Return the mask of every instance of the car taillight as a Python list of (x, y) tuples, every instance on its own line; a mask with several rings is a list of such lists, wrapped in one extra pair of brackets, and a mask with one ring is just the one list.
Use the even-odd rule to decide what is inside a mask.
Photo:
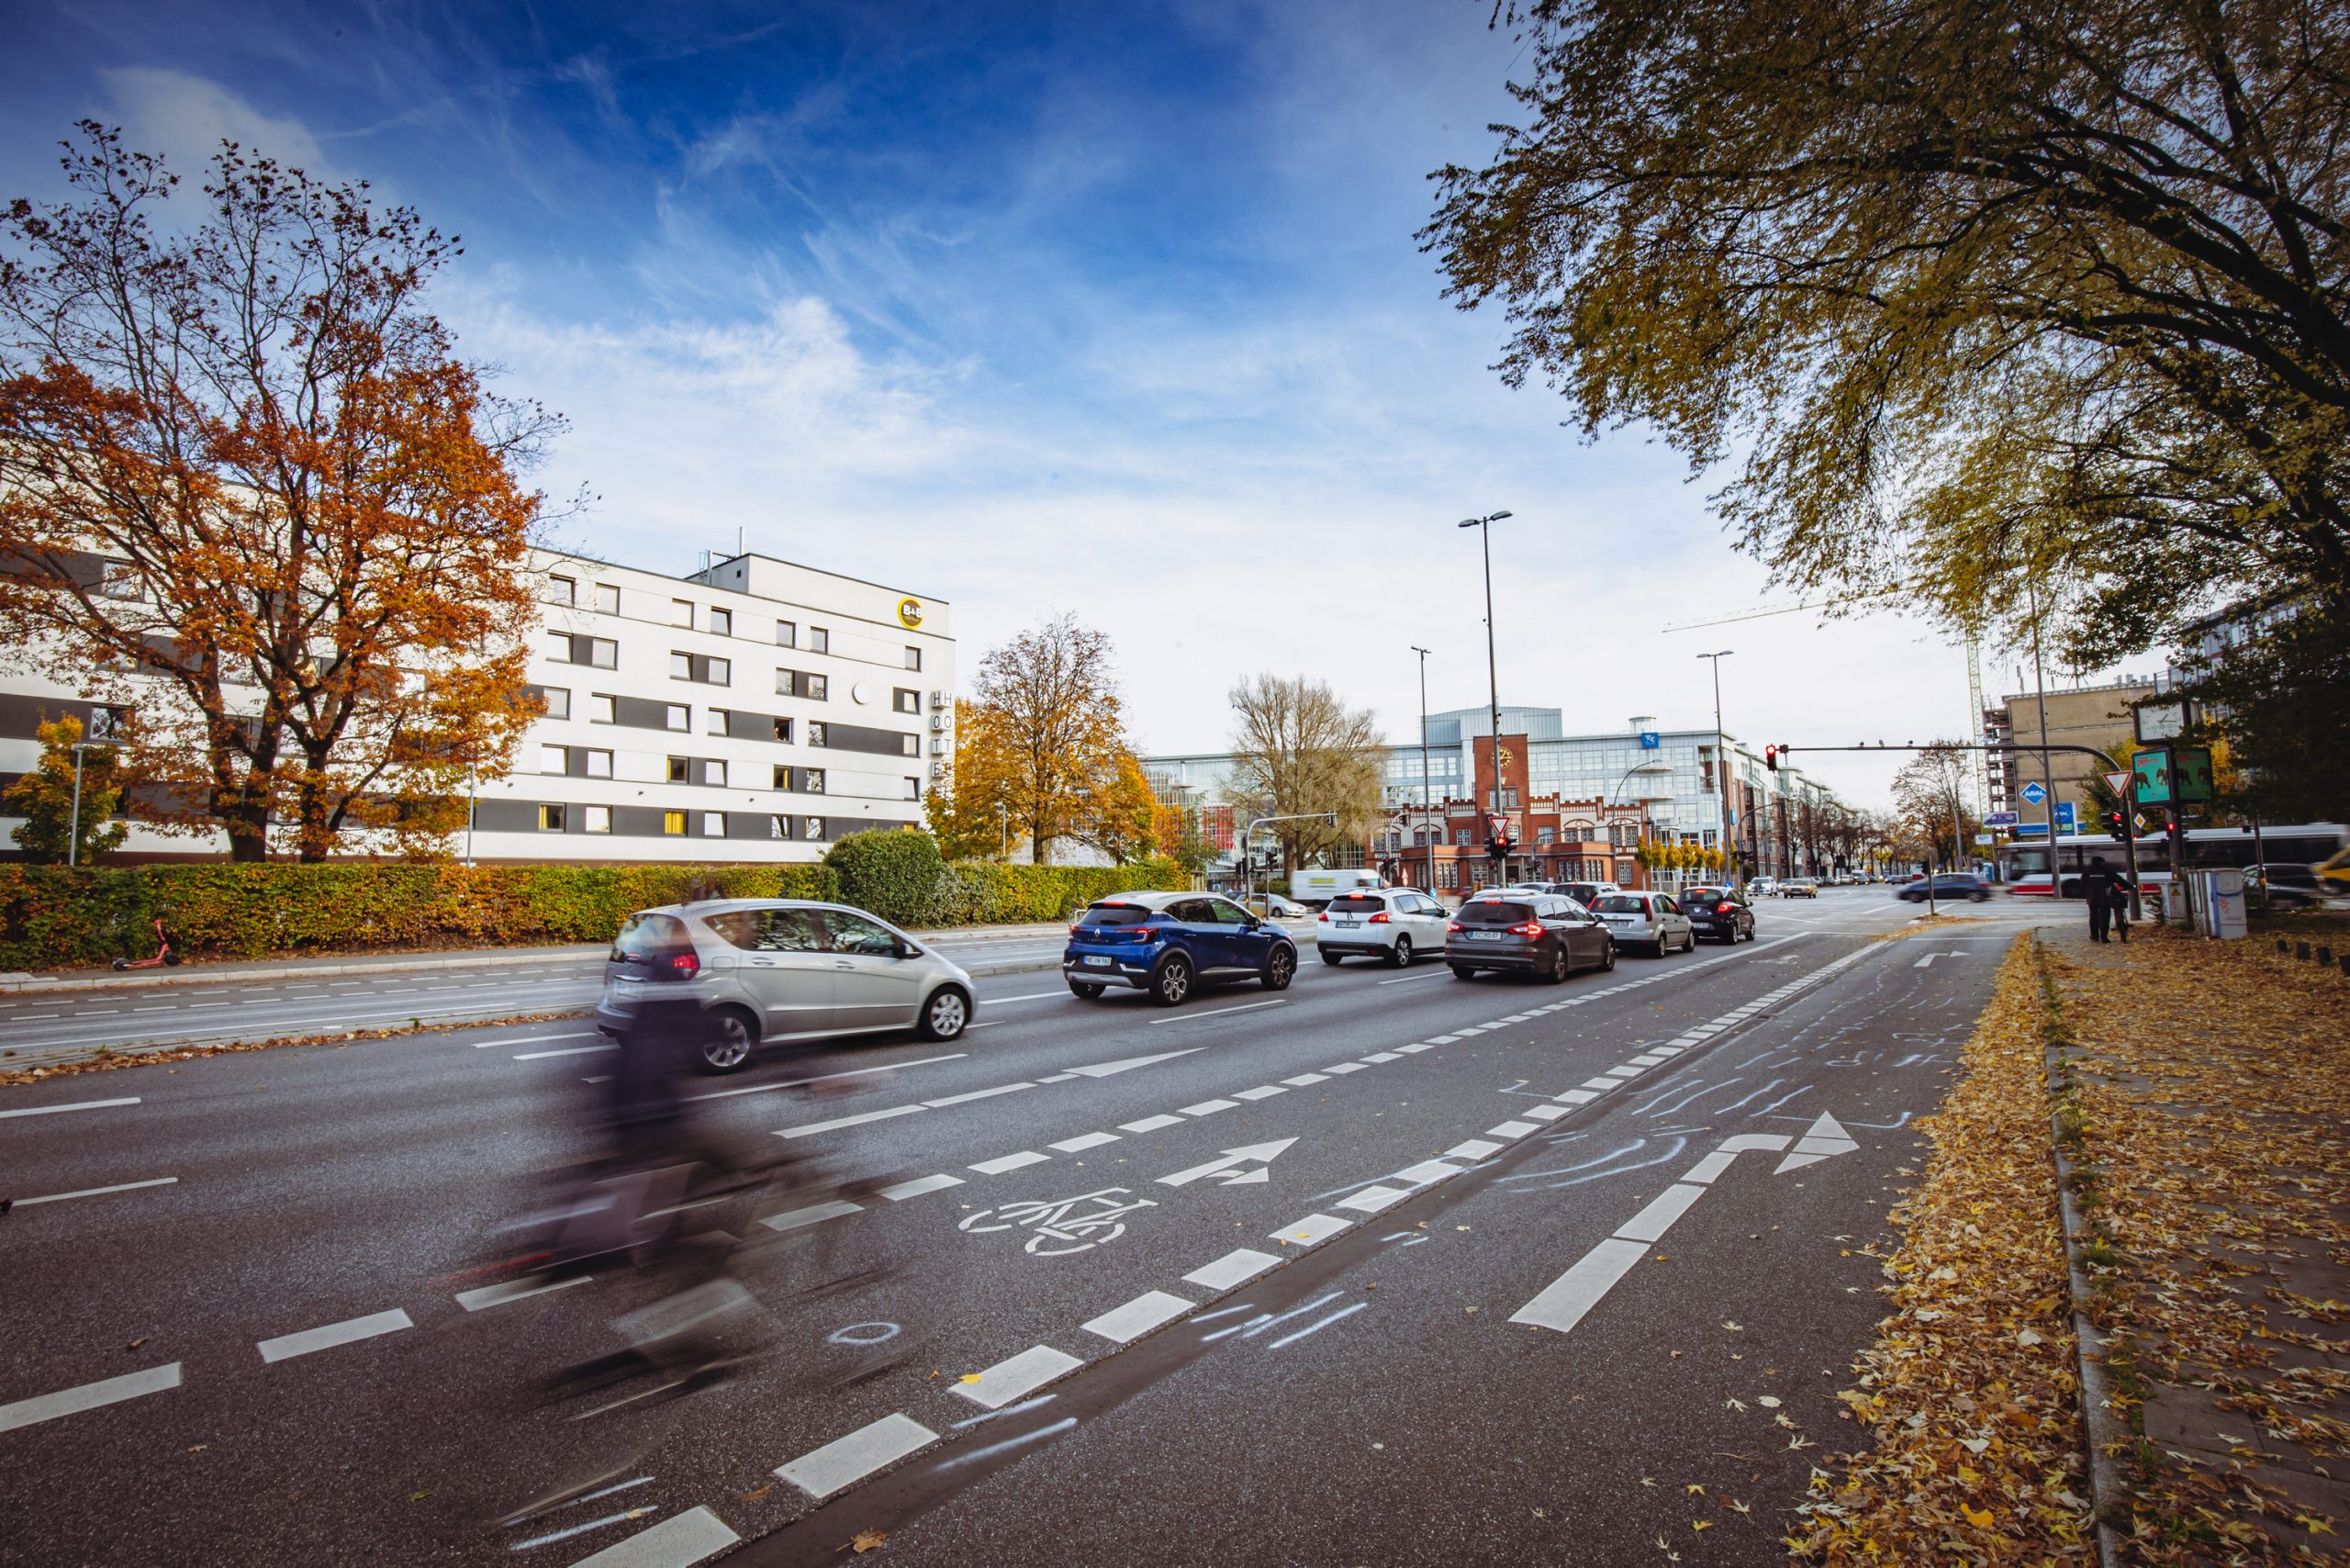
[(1448, 923), (1448, 934), (1461, 933), (1464, 929), (1463, 925), (1458, 920)]
[(1082, 928), (1080, 923), (1072, 923), (1069, 927), (1069, 932), (1071, 936), (1080, 935)]
[(691, 979), (698, 973), (699, 967), (698, 956), (691, 953), (682, 953), (672, 956), (669, 960), (670, 969), (677, 979)]
[(1530, 939), (1539, 938), (1545, 934), (1545, 927), (1538, 921), (1529, 921), (1521, 924), (1512, 926), (1507, 928), (1510, 934), (1523, 936)]
[(1387, 912), (1382, 911), (1369, 917), (1367, 924), (1392, 924), (1390, 915)]
[(1328, 923), (1331, 918), (1326, 909), (1317, 915), (1317, 923)]
[(1733, 906), (1730, 902), (1725, 902), (1717, 906), (1716, 913), (1723, 914), (1731, 913)]

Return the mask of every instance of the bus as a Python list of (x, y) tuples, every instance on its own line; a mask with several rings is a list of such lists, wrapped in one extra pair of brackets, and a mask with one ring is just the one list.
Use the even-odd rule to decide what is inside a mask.
[[(2195, 827), (2185, 832), (2185, 855), (2188, 870), (2251, 867), (2256, 857), (2271, 865), (2320, 866), (2350, 847), (2350, 828), (2333, 823), (2262, 826), (2256, 838), (2251, 826)], [(2103, 857), (2109, 871), (2125, 870), (2128, 852), (2120, 841), (2100, 834), (2059, 835), (2053, 842), (2060, 897), (2081, 897), (2079, 880), (2093, 857)], [(2000, 845), (1997, 850), (1999, 878), (2016, 896), (2049, 897), (2051, 850), (2046, 839), (2020, 839)], [(2158, 834), (2139, 837), (2134, 848), (2141, 884), (2155, 885), (2172, 880), (2168, 837)]]

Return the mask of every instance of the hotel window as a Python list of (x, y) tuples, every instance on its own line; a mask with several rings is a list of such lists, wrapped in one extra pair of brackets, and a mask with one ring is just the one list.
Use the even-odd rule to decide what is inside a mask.
[(561, 745), (542, 745), (539, 771), (543, 774), (563, 775), (567, 772), (567, 749)]
[(715, 735), (726, 735), (729, 732), (731, 716), (728, 711), (711, 707), (706, 711), (705, 733)]
[(706, 812), (701, 813), (701, 833), (703, 836), (723, 838), (726, 834), (726, 815), (722, 812)]
[(918, 690), (908, 689), (893, 689), (893, 708), (898, 712), (912, 714), (920, 712), (920, 694)]
[(810, 627), (810, 651), (824, 654), (829, 652), (829, 630), (822, 627)]
[(673, 756), (666, 757), (666, 777), (667, 783), (686, 783), (690, 781), (690, 759), (683, 756)]
[(820, 816), (808, 816), (802, 819), (803, 837), (809, 840), (822, 840), (825, 836), (825, 820)]
[(780, 743), (789, 744), (792, 741), (792, 720), (785, 717), (777, 717), (772, 720), (774, 740)]
[(772, 778), (771, 789), (778, 790), (788, 790), (791, 788), (790, 781), (790, 769), (789, 766), (778, 764), (772, 766)]
[(592, 834), (609, 834), (611, 830), (610, 809), (603, 806), (588, 806), (583, 809), (583, 831)]
[(620, 589), (615, 586), (599, 584), (593, 587), (594, 608), (597, 611), (617, 615), (621, 609)]
[(727, 766), (724, 759), (704, 759), (702, 784), (723, 788), (727, 783)]
[(578, 754), (584, 758), (584, 775), (589, 778), (610, 779), (612, 776), (612, 752), (606, 749), (588, 749), (582, 748)]
[(824, 723), (812, 722), (807, 725), (805, 744), (811, 747), (822, 747), (827, 746), (826, 727)]
[(610, 724), (616, 722), (615, 698), (608, 694), (592, 694), (588, 707), (588, 721), (592, 723)]
[(683, 599), (673, 599), (671, 610), (671, 625), (679, 627), (691, 628), (694, 624), (694, 606), (691, 601)]
[(901, 746), (902, 756), (917, 756), (921, 755), (920, 737), (914, 734), (901, 735)]
[(102, 597), (122, 600), (141, 600), (144, 597), (144, 578), (140, 569), (134, 563), (108, 560), (102, 564), (98, 588)]
[(922, 649), (918, 646), (909, 645), (904, 647), (904, 666), (907, 670), (918, 672), (923, 668), (922, 656)]
[(768, 816), (769, 839), (779, 840), (788, 840), (789, 836), (789, 819), (787, 815), (777, 814)]
[(711, 656), (699, 660), (702, 667), (701, 679), (710, 684), (731, 685), (731, 661), (727, 658)]
[(775, 623), (775, 641), (777, 645), (784, 647), (792, 647), (796, 645), (796, 622), (778, 619)]
[(571, 606), (576, 603), (576, 580), (571, 577), (551, 575), (545, 580), (541, 595), (542, 602), (563, 606)]
[(730, 609), (713, 607), (709, 612), (708, 630), (716, 635), (732, 636), (732, 612)]
[(686, 732), (690, 729), (690, 707), (684, 704), (666, 704), (665, 710), (665, 728), (672, 731)]
[(907, 777), (904, 780), (906, 790), (905, 798), (911, 801), (918, 801), (921, 797), (920, 778), (914, 777)]
[(568, 720), (570, 716), (570, 694), (567, 689), (541, 688), (539, 693), (543, 707), (543, 717), (551, 720)]
[(825, 793), (825, 777), (824, 770), (812, 768), (805, 770), (804, 776), (803, 791), (811, 793)]
[(565, 807), (560, 804), (541, 804), (538, 808), (538, 829), (543, 832), (564, 832), (565, 823)]
[(662, 833), (666, 835), (682, 835), (686, 833), (687, 814), (683, 810), (664, 811)]
[(610, 669), (617, 666), (617, 644), (613, 640), (599, 638), (584, 639), (588, 645), (588, 657), (586, 661), (591, 667)]
[(805, 678), (805, 694), (811, 700), (828, 700), (828, 687), (826, 676), (811, 674)]
[(670, 655), (670, 678), (674, 680), (690, 680), (692, 677), (692, 656), (685, 652), (673, 651)]

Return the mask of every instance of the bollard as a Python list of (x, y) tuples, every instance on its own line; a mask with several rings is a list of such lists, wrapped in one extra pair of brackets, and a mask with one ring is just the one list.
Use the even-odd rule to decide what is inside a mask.
[(2316, 959), (2322, 966), (2332, 967), (2335, 958), (2331, 946), (2322, 945), (2316, 948)]
[(2340, 957), (2340, 968), (2345, 977), (2350, 977), (2350, 952), (2346, 952)]
[(2289, 949), (2289, 945), (2287, 939), (2281, 936), (2275, 939), (2275, 945), (2276, 952), (2281, 956), (2288, 954)]
[(2295, 946), (2295, 958), (2306, 960), (2311, 958), (2311, 944), (2305, 941), (2298, 941)]

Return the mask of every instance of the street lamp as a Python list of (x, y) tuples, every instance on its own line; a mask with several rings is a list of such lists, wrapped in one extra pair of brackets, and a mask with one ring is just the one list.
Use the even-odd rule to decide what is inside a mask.
[[(1507, 510), (1463, 521), (1457, 525), (1460, 529), (1479, 528), (1483, 550), (1488, 635), (1491, 758), (1494, 785), (1494, 812), (1497, 814), (1501, 812), (1502, 788), (1499, 734), (1497, 680), (1490, 564), (1490, 523), (1513, 516)], [(1506, 880), (1507, 864), (1505, 856), (1502, 867), (1502, 877)]]
[[(1432, 809), (1427, 698), (1426, 693), (1426, 659), (1431, 651), (1415, 644), (1411, 649), (1418, 655), (1420, 685), (1420, 736), (1423, 757), (1423, 793), (1422, 805), (1424, 814)], [(1432, 892), (1435, 885), (1433, 874), (1433, 848), (1436, 840), (1432, 822), (1429, 830), (1428, 881), (1426, 888)]]
[(83, 791), (84, 754), (87, 750), (98, 747), (111, 748), (115, 743), (108, 741), (99, 742), (83, 741), (72, 744), (70, 747), (74, 756), (74, 781), (69, 822), (68, 865), (71, 869), (77, 864), (79, 809)]
[[(1651, 778), (1672, 772), (1669, 765), (1651, 758), (1633, 763), (1603, 799), (1603, 807), (1610, 806), (1631, 778), (1637, 775)], [(1648, 797), (1644, 796), (1642, 803), (1642, 828), (1644, 838), (1649, 822)]]
[(1732, 886), (1736, 885), (1736, 875), (1729, 863), (1734, 848), (1732, 842), (1732, 809), (1729, 803), (1729, 780), (1722, 729), (1718, 659), (1731, 655), (1734, 650), (1722, 650), (1718, 652), (1697, 654), (1696, 657), (1712, 662), (1715, 700), (1716, 734), (1715, 758), (1721, 805), (1721, 844), (1724, 850), (1726, 877)]

